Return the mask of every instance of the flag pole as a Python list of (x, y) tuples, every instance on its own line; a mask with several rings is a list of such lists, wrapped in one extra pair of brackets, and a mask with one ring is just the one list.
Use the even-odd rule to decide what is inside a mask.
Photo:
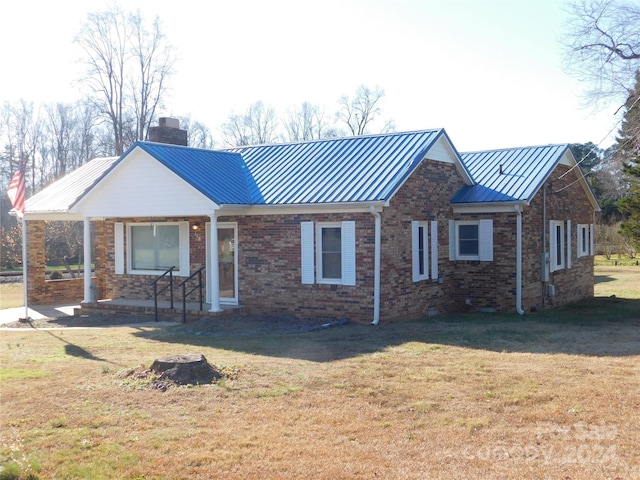
[(28, 296), (28, 272), (27, 249), (27, 236), (26, 221), (26, 217), (23, 212), (22, 219), (22, 253), (23, 275), (23, 294), (25, 313), (24, 319), (27, 321), (29, 320)]

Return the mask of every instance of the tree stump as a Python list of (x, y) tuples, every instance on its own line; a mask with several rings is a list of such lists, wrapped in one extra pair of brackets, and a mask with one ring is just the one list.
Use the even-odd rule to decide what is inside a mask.
[(181, 354), (168, 356), (156, 359), (151, 366), (151, 370), (159, 374), (161, 380), (169, 380), (180, 385), (195, 384), (205, 384), (212, 383), (212, 381), (221, 378), (221, 374), (207, 362), (206, 358), (201, 354)]

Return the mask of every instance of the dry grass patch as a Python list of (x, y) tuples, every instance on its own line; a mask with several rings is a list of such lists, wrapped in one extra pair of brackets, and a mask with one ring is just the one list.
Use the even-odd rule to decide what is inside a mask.
[[(640, 424), (640, 325), (638, 300), (601, 298), (575, 307), (520, 317), (513, 315), (472, 315), (444, 317), (382, 326), (348, 325), (311, 333), (279, 336), (218, 338), (185, 334), (183, 327), (0, 332), (0, 371), (7, 372), (0, 383), (0, 464), (20, 463), (23, 472), (33, 471), (45, 478), (85, 479), (298, 478), (355, 478), (616, 479), (640, 478), (640, 454), (637, 447)], [(226, 367), (231, 374), (214, 384), (173, 387), (163, 391), (123, 384), (120, 372), (143, 365), (148, 367), (155, 358), (178, 353), (203, 353), (211, 365)]]
[(23, 286), (21, 282), (13, 282), (9, 283), (0, 283), (0, 309), (5, 309), (17, 307), (24, 305)]

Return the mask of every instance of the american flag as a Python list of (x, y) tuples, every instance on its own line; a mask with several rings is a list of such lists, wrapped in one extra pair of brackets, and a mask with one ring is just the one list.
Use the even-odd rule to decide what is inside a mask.
[(25, 166), (24, 162), (21, 162), (16, 173), (14, 175), (7, 191), (7, 193), (13, 207), (20, 219), (24, 215), (25, 192)]

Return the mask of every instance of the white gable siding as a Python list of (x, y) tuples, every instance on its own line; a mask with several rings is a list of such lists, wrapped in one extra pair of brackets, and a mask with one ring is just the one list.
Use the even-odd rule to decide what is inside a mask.
[(444, 136), (441, 136), (436, 142), (428, 151), (426, 155), (426, 158), (443, 162), (455, 164), (457, 160), (455, 155), (451, 147)]
[(77, 205), (77, 210), (90, 217), (134, 217), (157, 216), (199, 215), (211, 213), (215, 207), (214, 203), (160, 163), (141, 150), (132, 152)]

